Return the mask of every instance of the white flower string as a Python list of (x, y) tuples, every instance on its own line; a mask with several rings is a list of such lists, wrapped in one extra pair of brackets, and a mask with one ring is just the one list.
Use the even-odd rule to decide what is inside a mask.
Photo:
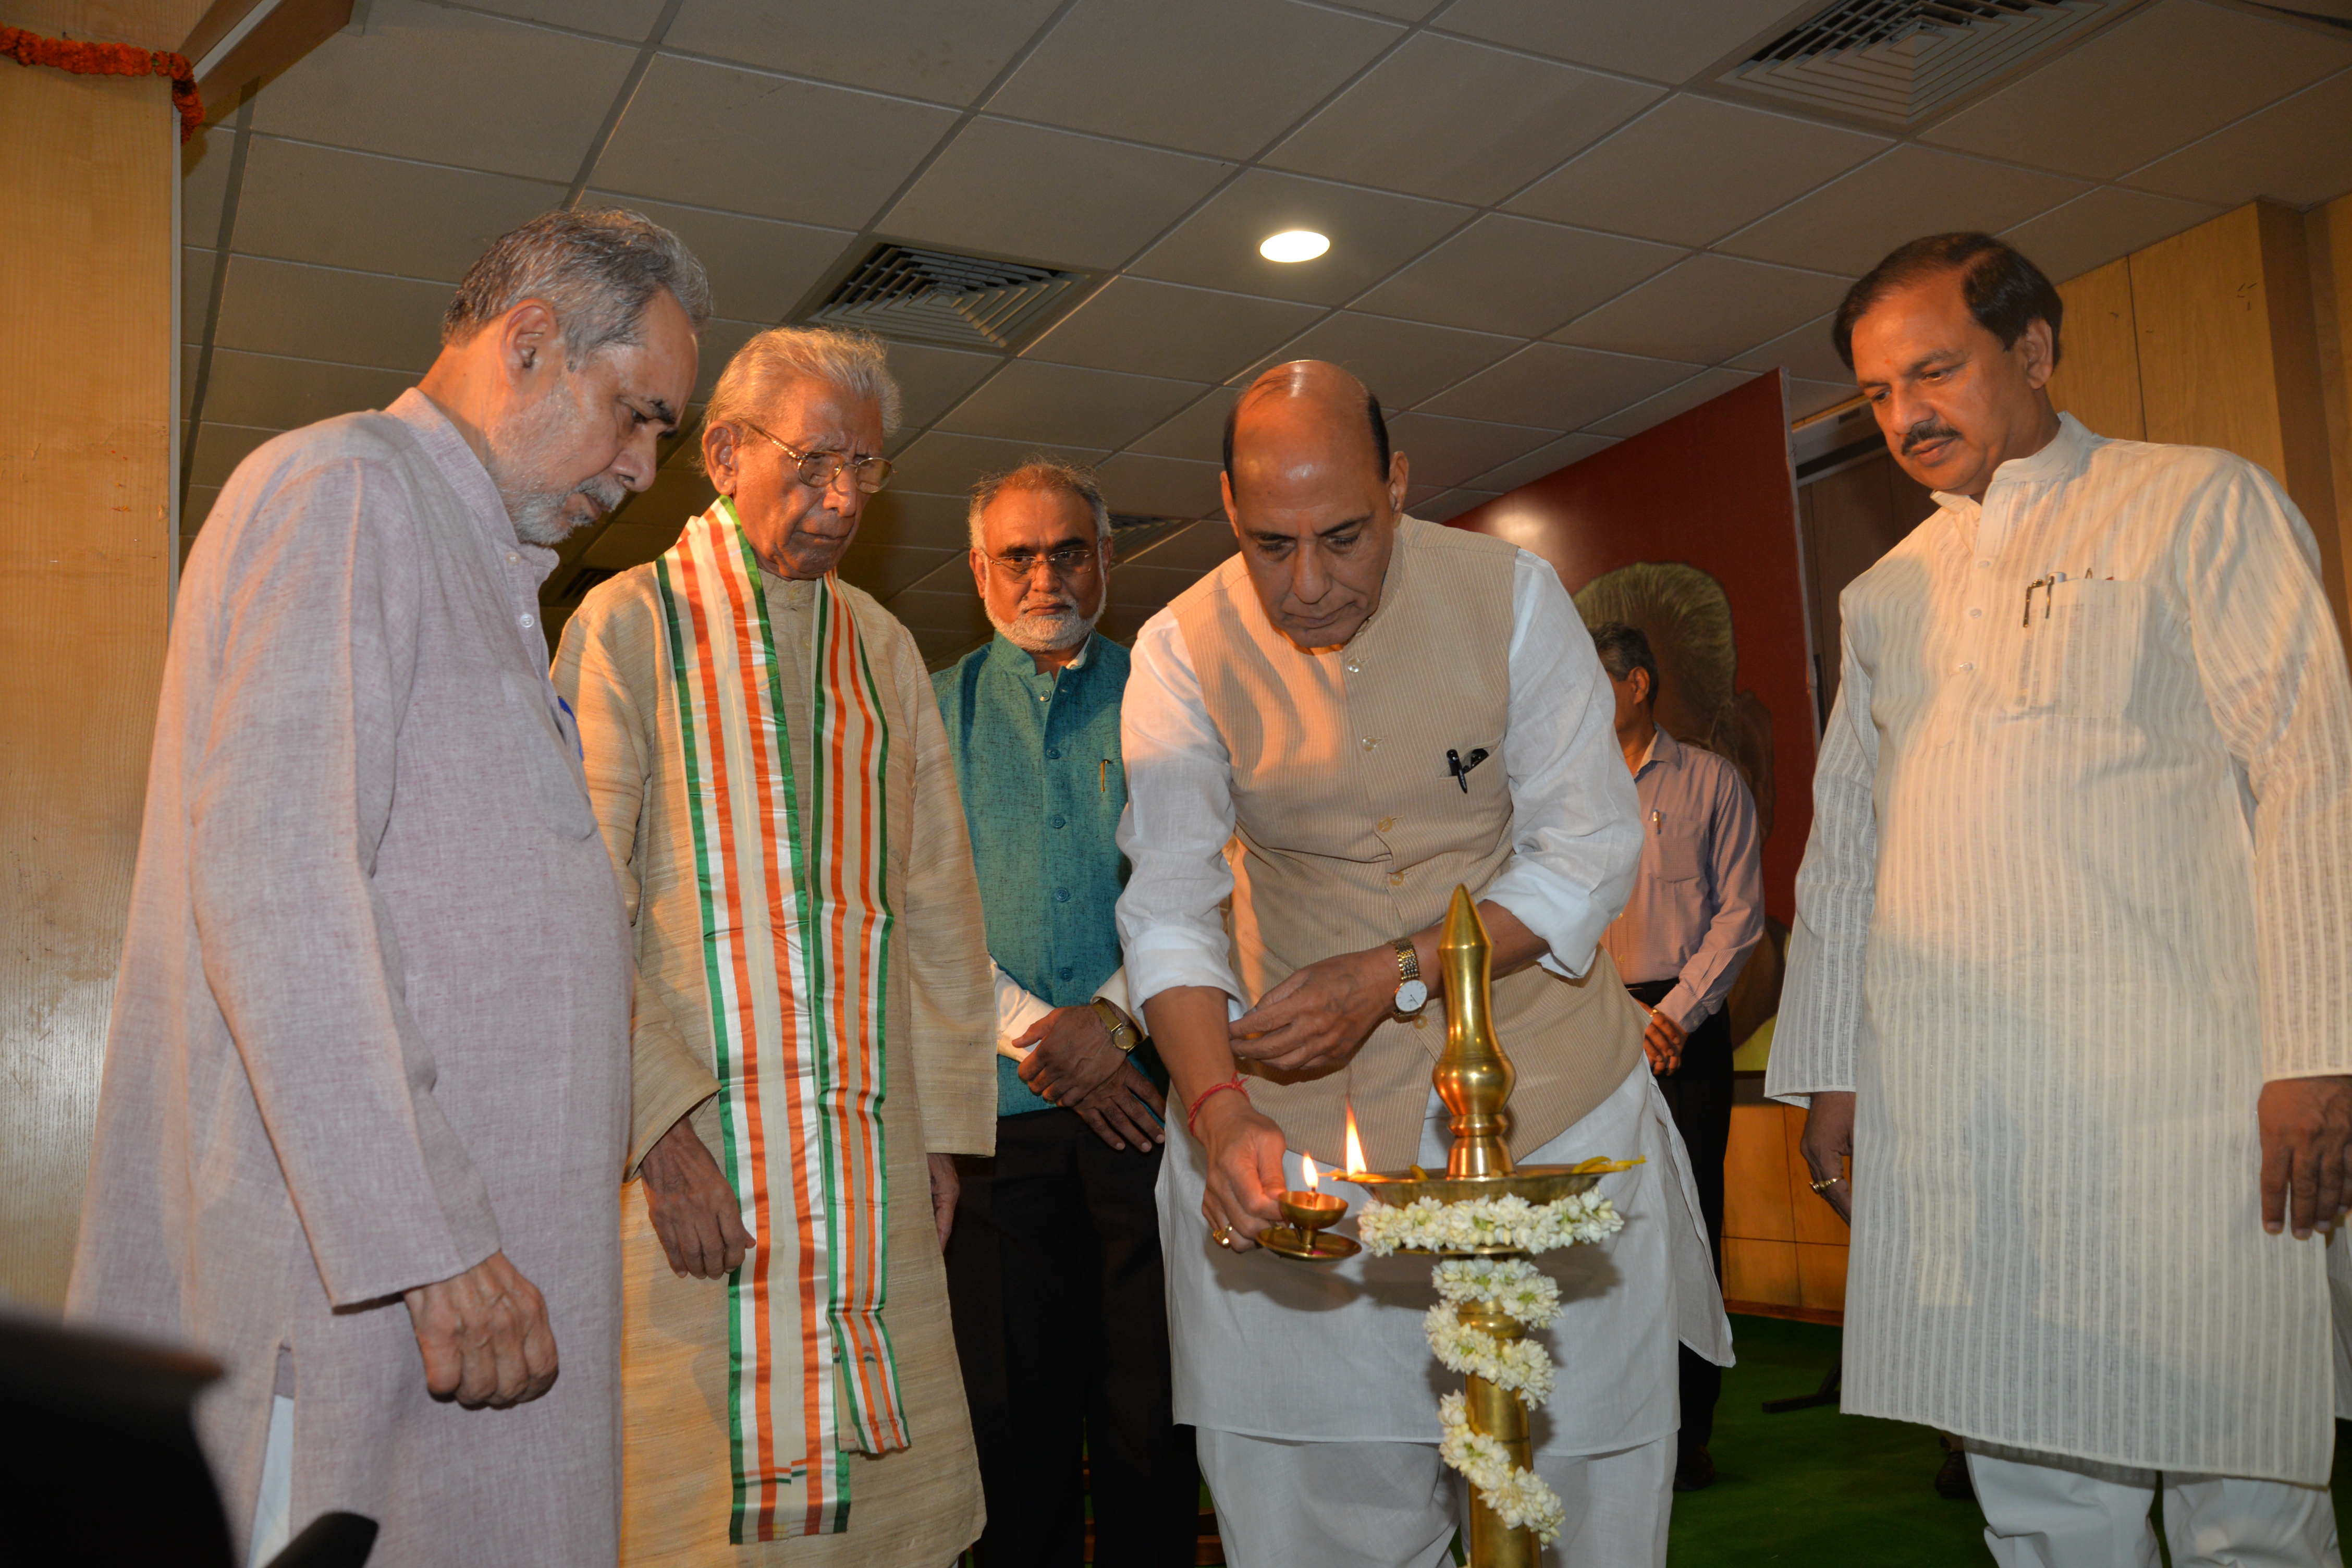
[(1445, 1253), (1496, 1252), (1539, 1252), (1601, 1240), (1622, 1228), (1622, 1220), (1610, 1201), (1590, 1189), (1540, 1206), (1517, 1196), (1463, 1200), (1446, 1205), (1426, 1196), (1404, 1206), (1368, 1203), (1359, 1215), (1359, 1230), (1366, 1248), (1377, 1257), (1401, 1250)]
[(1516, 1467), (1502, 1443), (1474, 1431), (1469, 1423), (1465, 1394), (1458, 1392), (1444, 1394), (1440, 1407), (1442, 1432), (1440, 1449), (1442, 1460), (1464, 1475), (1507, 1528), (1530, 1530), (1544, 1545), (1556, 1542), (1564, 1523), (1564, 1506), (1559, 1497), (1533, 1470)]
[(1442, 1300), (1457, 1304), (1471, 1300), (1492, 1306), (1530, 1328), (1543, 1328), (1557, 1320), (1562, 1309), (1558, 1284), (1526, 1258), (1474, 1258), (1442, 1261), (1433, 1271), (1433, 1279)]
[(1449, 1371), (1476, 1376), (1517, 1394), (1529, 1409), (1540, 1407), (1549, 1396), (1555, 1367), (1546, 1347), (1535, 1340), (1500, 1341), (1485, 1331), (1462, 1323), (1453, 1305), (1443, 1302), (1429, 1309), (1424, 1320), (1425, 1331), (1433, 1353)]

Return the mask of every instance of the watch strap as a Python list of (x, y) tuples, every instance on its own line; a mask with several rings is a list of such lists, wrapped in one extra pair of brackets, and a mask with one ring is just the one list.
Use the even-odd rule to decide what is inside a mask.
[(1140, 1042), (1141, 1033), (1137, 1024), (1120, 1009), (1104, 998), (1097, 997), (1092, 1000), (1090, 1006), (1110, 1037), (1112, 1043), (1123, 1053), (1131, 1053)]
[(1401, 937), (1393, 940), (1391, 944), (1397, 953), (1400, 984), (1421, 979), (1421, 972), (1415, 947), (1411, 938)]

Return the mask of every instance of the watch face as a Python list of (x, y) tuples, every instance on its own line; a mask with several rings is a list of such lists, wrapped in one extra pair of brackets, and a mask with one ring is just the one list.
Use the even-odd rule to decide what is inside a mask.
[(1422, 981), (1415, 979), (1400, 983), (1395, 994), (1395, 1007), (1398, 1012), (1409, 1015), (1419, 1012), (1424, 1005), (1428, 996), (1427, 985)]

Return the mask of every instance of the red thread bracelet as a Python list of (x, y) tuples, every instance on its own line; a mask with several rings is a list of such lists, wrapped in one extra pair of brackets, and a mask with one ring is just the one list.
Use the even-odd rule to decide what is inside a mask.
[(1218, 1092), (1229, 1089), (1246, 1093), (1245, 1082), (1242, 1075), (1236, 1074), (1230, 1079), (1213, 1085), (1192, 1100), (1188, 1110), (1187, 1122), (1188, 1132), (1194, 1131), (1194, 1124), (1199, 1111), (1208, 1100)]

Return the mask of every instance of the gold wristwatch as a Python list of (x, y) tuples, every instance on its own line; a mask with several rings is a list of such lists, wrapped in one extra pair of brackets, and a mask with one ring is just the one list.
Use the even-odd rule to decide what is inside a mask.
[(1136, 1023), (1112, 1003), (1097, 996), (1089, 1004), (1098, 1020), (1108, 1034), (1113, 1044), (1123, 1053), (1131, 1053), (1141, 1039), (1141, 1033)]
[(1410, 938), (1393, 939), (1391, 945), (1397, 953), (1399, 979), (1393, 1003), (1396, 1013), (1409, 1016), (1419, 1013), (1427, 1002), (1428, 988), (1422, 979), (1416, 949)]

